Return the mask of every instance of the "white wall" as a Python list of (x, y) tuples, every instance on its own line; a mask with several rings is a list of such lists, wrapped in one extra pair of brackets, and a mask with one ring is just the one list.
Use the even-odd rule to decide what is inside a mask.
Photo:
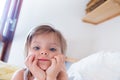
[(97, 40), (95, 46), (94, 45), (94, 50), (99, 51), (103, 50), (106, 51), (120, 51), (120, 34), (119, 36), (120, 32), (120, 16), (119, 16), (117, 17), (116, 17), (110, 20), (96, 26), (96, 35), (97, 33), (96, 40)]
[(93, 53), (98, 51), (105, 50), (120, 51), (120, 35), (119, 37), (120, 31), (120, 25), (119, 20), (120, 22), (120, 17), (117, 17), (111, 20), (105, 22), (98, 25), (96, 25), (85, 23), (81, 20), (85, 14), (85, 7), (89, 0), (24, 0), (23, 2), (21, 11), (15, 35), (13, 42), (12, 47), (10, 54), (9, 60), (8, 62), (16, 65), (23, 66), (24, 62), (23, 54), (24, 46), (24, 41), (26, 38), (27, 34), (31, 28), (41, 24), (43, 24), (45, 23), (54, 25), (54, 27), (62, 32), (66, 39), (68, 44), (67, 56), (80, 59)]

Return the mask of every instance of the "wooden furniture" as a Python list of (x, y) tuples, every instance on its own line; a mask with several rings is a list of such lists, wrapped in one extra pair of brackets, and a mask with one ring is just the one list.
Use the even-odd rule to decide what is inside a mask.
[(120, 15), (120, 0), (108, 0), (106, 1), (102, 4), (90, 12), (86, 14), (85, 18), (84, 16), (82, 20), (85, 22), (91, 23), (94, 24), (98, 24), (105, 21), (110, 19), (116, 16)]
[(73, 63), (79, 61), (79, 59), (68, 57), (66, 57), (65, 61)]

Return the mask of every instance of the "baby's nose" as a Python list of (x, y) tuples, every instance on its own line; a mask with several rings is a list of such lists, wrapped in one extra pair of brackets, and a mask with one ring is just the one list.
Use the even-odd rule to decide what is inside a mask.
[(42, 52), (39, 54), (44, 55), (48, 55), (48, 53), (46, 52)]

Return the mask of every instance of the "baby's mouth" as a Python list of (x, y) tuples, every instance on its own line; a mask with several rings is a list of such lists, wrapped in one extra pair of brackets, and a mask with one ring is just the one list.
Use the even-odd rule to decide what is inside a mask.
[(48, 59), (39, 59), (39, 61), (51, 61)]

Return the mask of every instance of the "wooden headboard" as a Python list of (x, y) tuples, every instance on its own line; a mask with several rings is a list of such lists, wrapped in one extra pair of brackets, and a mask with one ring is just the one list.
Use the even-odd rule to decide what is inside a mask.
[(73, 63), (79, 61), (79, 59), (68, 57), (66, 57), (66, 61), (69, 62)]

